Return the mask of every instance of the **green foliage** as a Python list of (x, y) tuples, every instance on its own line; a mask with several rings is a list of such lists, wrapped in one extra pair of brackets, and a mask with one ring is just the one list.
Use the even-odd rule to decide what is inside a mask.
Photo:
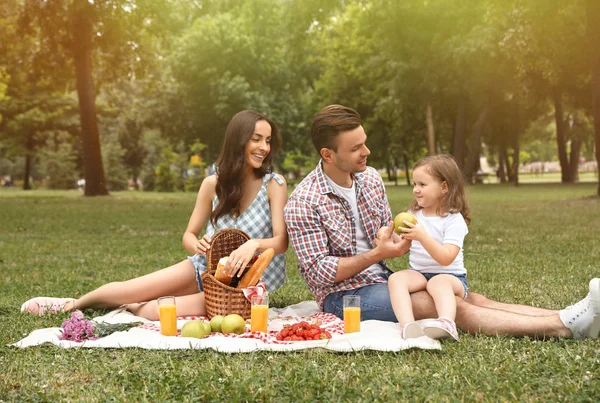
[(156, 176), (155, 189), (160, 192), (174, 192), (177, 188), (177, 184), (180, 173), (176, 165), (177, 155), (170, 146), (168, 146), (162, 150), (160, 155), (161, 159), (156, 168)]
[[(158, 270), (185, 259), (187, 253), (181, 247), (181, 234), (195, 202), (195, 193), (115, 192), (116, 197), (93, 199), (79, 197), (79, 192), (9, 191), (0, 189), (0, 203), (2, 207), (0, 304), (2, 316), (0, 339), (0, 399), (6, 401), (338, 401), (522, 401), (526, 402), (595, 401), (600, 394), (600, 384), (596, 379), (599, 361), (598, 340), (550, 340), (461, 334), (461, 343), (443, 343), (441, 351), (408, 350), (397, 353), (371, 351), (335, 353), (318, 349), (284, 353), (264, 352), (225, 354), (210, 350), (168, 350), (75, 348), (64, 349), (49, 345), (21, 349), (8, 346), (36, 329), (60, 326), (68, 314), (38, 317), (21, 313), (18, 308), (25, 300), (38, 295), (78, 296), (109, 281), (122, 281)], [(517, 188), (497, 185), (476, 186), (468, 189), (473, 218), (465, 244), (465, 263), (469, 271), (470, 289), (498, 300), (559, 309), (584, 297), (588, 280), (598, 274), (600, 245), (597, 241), (597, 220), (600, 210), (594, 183), (575, 185), (524, 185)], [(272, 305), (279, 308), (312, 298), (298, 271), (294, 251), (289, 247), (287, 254), (288, 284), (270, 295)], [(387, 189), (393, 212), (404, 210), (412, 197), (410, 187), (400, 186)], [(406, 267), (406, 260), (401, 258), (387, 262), (396, 270)], [(108, 311), (88, 309), (85, 316), (98, 316)], [(557, 223), (567, 223), (576, 230), (557, 230)], [(27, 245), (34, 245), (36, 253), (25, 253)]]
[(73, 152), (72, 136), (65, 132), (59, 131), (48, 137), (44, 150), (41, 154), (40, 161), (41, 168), (45, 175), (46, 183), (46, 187), (50, 189), (72, 189), (76, 187), (76, 182), (78, 178), (76, 172), (76, 157)]
[(109, 190), (123, 190), (128, 188), (128, 180), (127, 171), (124, 162), (124, 158), (126, 151), (119, 142), (118, 133), (109, 133), (104, 134), (101, 138), (102, 142), (101, 141), (102, 156), (105, 174), (107, 182), (107, 186)]
[(199, 189), (202, 182), (205, 177), (205, 172), (206, 164), (202, 156), (203, 152), (206, 148), (205, 144), (196, 141), (190, 148), (191, 155), (186, 173), (185, 190), (192, 192), (197, 192)]

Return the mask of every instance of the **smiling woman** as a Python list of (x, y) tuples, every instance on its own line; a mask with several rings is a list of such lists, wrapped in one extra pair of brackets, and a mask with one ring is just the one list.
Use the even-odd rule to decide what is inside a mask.
[[(219, 229), (238, 228), (247, 233), (251, 238), (231, 253), (224, 265), (229, 276), (240, 275), (248, 263), (256, 254), (272, 248), (276, 254), (264, 273), (263, 278), (269, 291), (273, 291), (285, 284), (285, 252), (289, 243), (283, 216), (283, 209), (287, 201), (287, 188), (282, 176), (272, 173), (272, 153), (279, 151), (280, 139), (277, 126), (265, 116), (249, 109), (236, 114), (229, 123), (224, 138), (223, 147), (217, 162), (217, 173), (206, 178), (201, 185), (192, 214), (183, 237), (183, 247), (193, 255), (170, 267), (131, 280), (106, 284), (77, 299), (40, 297), (29, 300), (23, 304), (21, 310), (37, 315), (88, 308), (108, 308), (124, 306), (136, 315), (155, 320), (159, 318), (156, 298), (167, 295), (176, 296), (177, 316), (206, 315), (204, 295), (201, 274), (207, 268), (206, 254), (210, 247), (211, 236)], [(206, 233), (199, 239), (200, 233), (206, 225)]]

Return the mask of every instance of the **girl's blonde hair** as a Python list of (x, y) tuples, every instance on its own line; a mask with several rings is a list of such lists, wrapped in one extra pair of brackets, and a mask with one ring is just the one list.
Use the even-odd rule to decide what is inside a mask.
[[(442, 215), (449, 213), (461, 213), (467, 224), (471, 221), (469, 208), (465, 192), (464, 178), (462, 173), (452, 156), (447, 154), (441, 154), (426, 157), (415, 164), (413, 171), (420, 167), (424, 167), (428, 173), (441, 183), (447, 182), (448, 192), (443, 196), (437, 214)], [(413, 200), (409, 208), (412, 211), (417, 211), (421, 209), (416, 200)]]

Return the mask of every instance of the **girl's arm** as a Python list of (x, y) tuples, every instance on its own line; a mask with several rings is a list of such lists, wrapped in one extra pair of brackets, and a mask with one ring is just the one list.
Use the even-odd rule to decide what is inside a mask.
[[(276, 254), (282, 254), (287, 250), (288, 244), (288, 237), (286, 225), (284, 219), (284, 207), (288, 198), (287, 186), (284, 178), (280, 176), (283, 181), (282, 185), (278, 184), (275, 180), (271, 180), (267, 185), (267, 194), (270, 204), (273, 233), (273, 238), (258, 239), (256, 238), (251, 239), (246, 242), (230, 255), (230, 258), (225, 266), (228, 273), (232, 275), (236, 274), (240, 275), (247, 264), (252, 258), (257, 251), (262, 252), (269, 248), (273, 248)], [(235, 267), (237, 261), (242, 261), (242, 264)]]
[(458, 246), (451, 244), (445, 244), (441, 245), (430, 236), (426, 232), (422, 239), (417, 239), (423, 246), (431, 256), (436, 262), (443, 266), (447, 266), (451, 264), (455, 259), (460, 251), (460, 249)]
[(216, 175), (211, 175), (204, 179), (198, 193), (195, 206), (183, 236), (182, 242), (185, 249), (193, 254), (205, 254), (208, 247), (209, 237), (205, 236), (199, 240), (198, 236), (207, 223), (212, 211), (212, 200), (215, 194), (216, 180)]

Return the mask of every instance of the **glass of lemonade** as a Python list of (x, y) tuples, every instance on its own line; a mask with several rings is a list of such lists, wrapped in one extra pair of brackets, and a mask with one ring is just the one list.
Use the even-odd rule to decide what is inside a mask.
[(344, 329), (344, 333), (349, 333), (360, 332), (360, 321), (361, 317), (360, 302), (360, 295), (347, 295), (343, 297), (343, 307)]
[(262, 295), (256, 295), (252, 296), (251, 301), (251, 332), (262, 332), (266, 333), (268, 325), (268, 319), (269, 297), (267, 292)]
[(160, 329), (161, 334), (167, 336), (175, 336), (177, 333), (177, 318), (175, 296), (164, 296), (157, 299), (159, 311)]

